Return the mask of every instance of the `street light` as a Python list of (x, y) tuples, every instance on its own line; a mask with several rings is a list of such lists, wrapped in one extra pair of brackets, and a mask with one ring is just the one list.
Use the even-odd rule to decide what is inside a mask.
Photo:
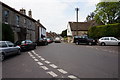
[(76, 20), (77, 24), (76, 25), (77, 29), (76, 27), (77, 31), (76, 29), (77, 32), (76, 34), (78, 37), (78, 14), (79, 8), (75, 8), (76, 12)]

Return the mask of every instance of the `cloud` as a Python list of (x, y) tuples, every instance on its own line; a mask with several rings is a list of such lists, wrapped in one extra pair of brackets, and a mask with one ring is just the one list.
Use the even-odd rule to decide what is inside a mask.
[[(94, 1), (92, 2), (88, 0), (84, 1), (86, 0), (0, 0), (3, 2), (16, 9), (17, 10), (22, 9), (20, 8), (25, 8), (27, 12), (31, 9), (32, 10), (33, 18), (37, 20), (38, 19), (40, 19), (40, 21), (47, 29), (47, 31), (53, 31), (59, 33), (61, 33), (61, 31), (66, 29), (67, 27), (67, 23), (70, 21), (76, 21), (75, 8), (77, 6), (81, 7), (80, 8), (79, 17), (80, 21), (85, 21), (85, 18), (91, 9), (96, 2), (96, 0), (92, 0)], [(81, 3), (82, 1), (84, 4), (84, 5)]]

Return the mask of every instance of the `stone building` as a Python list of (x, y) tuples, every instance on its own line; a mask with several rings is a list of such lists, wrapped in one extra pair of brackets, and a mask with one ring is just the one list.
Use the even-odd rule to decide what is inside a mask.
[[(10, 25), (10, 26), (12, 29), (14, 33), (14, 40), (15, 42), (19, 40), (23, 40), (27, 39), (31, 40), (35, 42), (36, 41), (38, 36), (39, 36), (38, 33), (41, 33), (40, 35), (43, 33), (38, 31), (42, 31), (43, 30), (36, 30), (39, 28), (37, 28), (38, 26), (40, 23), (34, 19), (32, 17), (32, 13), (31, 9), (29, 12), (28, 10), (28, 17), (26, 14), (26, 10), (24, 9), (20, 9), (20, 11), (18, 11), (13, 8), (9, 6), (4, 3), (0, 2), (0, 5), (2, 5), (2, 23)], [(43, 32), (46, 32), (46, 28), (45, 27), (43, 28), (43, 25), (42, 28), (41, 27), (40, 25), (39, 27), (42, 29), (45, 31)]]
[(68, 42), (73, 42), (73, 37), (76, 36), (87, 35), (88, 30), (90, 27), (100, 25), (98, 24), (97, 24), (95, 20), (90, 20), (92, 21), (84, 22), (68, 22), (67, 28), (67, 32)]

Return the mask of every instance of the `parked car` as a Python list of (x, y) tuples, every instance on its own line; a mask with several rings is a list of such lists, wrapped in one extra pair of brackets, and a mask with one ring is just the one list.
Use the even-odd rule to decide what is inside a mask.
[(75, 36), (74, 39), (74, 43), (77, 45), (82, 44), (95, 45), (96, 45), (97, 41), (93, 39), (88, 37), (89, 36)]
[(53, 41), (53, 39), (51, 38), (47, 38), (47, 43), (52, 43)]
[(118, 38), (112, 37), (103, 37), (98, 40), (99, 45), (103, 45), (101, 46), (108, 45), (120, 45), (120, 40), (116, 39)]
[(12, 42), (8, 41), (0, 41), (0, 59), (2, 62), (5, 58), (7, 56), (15, 54), (21, 54), (20, 49), (20, 47), (19, 46), (15, 46)]
[(39, 46), (43, 46), (48, 45), (47, 40), (47, 38), (40, 38), (40, 39), (36, 41), (37, 45)]
[(36, 49), (36, 43), (31, 41), (32, 40), (25, 40), (21, 41), (17, 41), (15, 44), (19, 46), (20, 46), (20, 47), (22, 51), (27, 50)]
[(56, 43), (61, 43), (61, 39), (58, 37), (56, 37), (54, 41)]

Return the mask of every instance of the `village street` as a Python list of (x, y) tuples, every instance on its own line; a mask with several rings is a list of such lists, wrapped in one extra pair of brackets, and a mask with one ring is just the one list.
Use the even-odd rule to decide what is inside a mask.
[(78, 80), (82, 78), (117, 78), (118, 76), (118, 53), (119, 47), (117, 46), (97, 46), (79, 45), (63, 43), (53, 43), (46, 46), (36, 46), (38, 47), (34, 50), (24, 52), (23, 51), (21, 55), (11, 56), (13, 57), (8, 57), (2, 64), (3, 67), (2, 68), (3, 71), (2, 76), (4, 78), (67, 78), (74, 79)]

